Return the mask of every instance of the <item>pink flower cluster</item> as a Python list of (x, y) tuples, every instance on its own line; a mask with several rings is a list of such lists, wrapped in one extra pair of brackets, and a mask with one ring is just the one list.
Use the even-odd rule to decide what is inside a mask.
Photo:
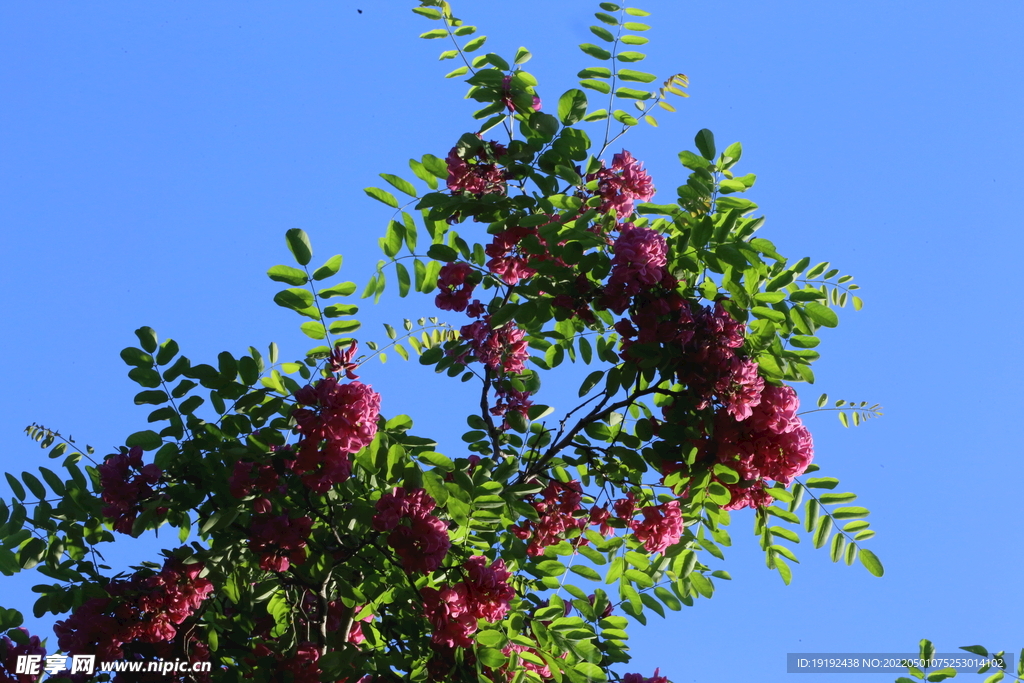
[(532, 257), (519, 246), (528, 237), (537, 238), (537, 229), (533, 227), (512, 226), (507, 228), (500, 233), (494, 236), (490, 244), (485, 247), (485, 254), (491, 258), (487, 263), (488, 269), (503, 280), (507, 285), (513, 285), (536, 274), (536, 270), (528, 266)]
[[(484, 315), (484, 307), (478, 300), (467, 306), (467, 315), (482, 318), (460, 328), (460, 335), (469, 345), (471, 351), (463, 351), (458, 357), (459, 362), (466, 363), (472, 358), (479, 360), (491, 371), (500, 375), (516, 374), (524, 371), (529, 354), (526, 334), (511, 321), (496, 329), (491, 328), (489, 315)], [(506, 382), (495, 382), (496, 402), (489, 411), (496, 416), (504, 416), (511, 410), (525, 417), (531, 404), (529, 392), (516, 390)], [(507, 419), (501, 427), (508, 429)], [(451, 354), (458, 353), (452, 349)]]
[(640, 512), (643, 516), (643, 521), (633, 521), (631, 526), (637, 539), (643, 543), (646, 550), (650, 553), (663, 553), (669, 547), (678, 543), (682, 535), (684, 527), (678, 501), (674, 500), (663, 504), (640, 508)]
[(640, 674), (632, 673), (623, 675), (621, 683), (669, 683), (668, 677), (660, 676), (660, 668), (656, 668), (653, 676), (649, 678), (645, 678)]
[(142, 465), (142, 448), (137, 446), (130, 449), (127, 454), (123, 453), (109, 455), (103, 464), (98, 467), (102, 492), (101, 498), (106, 504), (102, 511), (103, 515), (114, 520), (114, 530), (124, 534), (131, 534), (132, 527), (141, 509), (140, 503), (152, 497), (155, 493), (152, 487), (160, 480), (163, 472), (154, 464)]
[(551, 302), (553, 306), (568, 312), (571, 317), (577, 318), (588, 324), (592, 324), (597, 321), (590, 304), (600, 292), (584, 273), (580, 273), (576, 278), (571, 289), (556, 295)]
[(528, 540), (527, 553), (532, 556), (541, 555), (546, 547), (560, 543), (572, 529), (583, 529), (588, 523), (588, 516), (577, 517), (576, 513), (580, 510), (583, 496), (582, 488), (579, 481), (574, 480), (567, 483), (552, 481), (540, 494), (541, 498), (530, 503), (541, 517), (536, 522), (526, 519), (510, 528), (513, 534), (522, 540)]
[(730, 412), (720, 411), (716, 414), (713, 441), (718, 461), (735, 469), (743, 480), (741, 484), (727, 486), (733, 492), (733, 499), (727, 509), (770, 505), (771, 499), (764, 491), (763, 480), (771, 480), (787, 485), (806, 470), (813, 458), (813, 443), (810, 433), (796, 414), (799, 404), (795, 391), (787, 385), (778, 386), (764, 385), (758, 401), (747, 418), (738, 421)]
[(707, 408), (716, 398), (729, 414), (739, 419), (747, 417), (760, 400), (764, 382), (754, 361), (740, 357), (736, 351), (744, 345), (743, 324), (733, 319), (719, 301), (713, 308), (702, 307), (694, 314), (684, 299), (674, 290), (668, 294), (655, 298), (644, 292), (634, 298), (634, 308), (629, 320), (621, 320), (614, 326), (623, 339), (622, 358), (635, 360), (630, 348), (636, 343), (660, 345), (675, 356), (671, 361), (677, 378), (697, 400), (697, 409)]
[[(639, 507), (636, 495), (630, 490), (625, 497), (615, 500), (612, 504), (616, 517), (624, 522), (627, 527), (633, 530), (635, 536), (644, 546), (649, 553), (662, 553), (671, 546), (679, 542), (684, 530), (679, 501), (674, 500), (661, 504)], [(614, 530), (608, 523), (610, 514), (606, 507), (599, 508), (595, 506), (591, 512), (590, 524), (601, 524), (600, 532), (603, 536), (610, 533)], [(642, 516), (642, 520), (634, 519), (638, 513)]]
[[(485, 247), (485, 254), (491, 258), (487, 263), (488, 269), (508, 285), (516, 285), (522, 280), (529, 278), (536, 274), (536, 264), (543, 262), (550, 262), (563, 266), (567, 265), (560, 259), (551, 255), (540, 236), (538, 227), (513, 225), (494, 235), (490, 244)], [(558, 221), (558, 216), (547, 215), (552, 222)]]
[(494, 622), (504, 618), (510, 602), (515, 596), (515, 592), (507, 582), (511, 576), (501, 559), (488, 566), (483, 556), (473, 556), (462, 565), (467, 578), (454, 585), (444, 585), (439, 590), (426, 586), (420, 590), (424, 603), (426, 616), (433, 629), (432, 642), (451, 648), (472, 646), (472, 634), (477, 631), (479, 618)]
[(377, 512), (373, 518), (373, 527), (379, 531), (390, 531), (387, 541), (399, 556), (404, 570), (408, 573), (431, 573), (440, 567), (450, 547), (450, 541), (446, 524), (431, 513), (436, 506), (434, 499), (423, 489), (406, 490), (397, 486), (392, 492), (384, 494), (376, 505)]
[(507, 570), (504, 561), (500, 559), (488, 566), (486, 557), (480, 556), (472, 556), (462, 564), (467, 576), (463, 583), (466, 587), (472, 613), (476, 616), (490, 622), (495, 622), (503, 619), (507, 612), (510, 601), (515, 597), (514, 589), (507, 583), (511, 575)]
[(297, 683), (320, 683), (321, 670), (318, 663), (320, 656), (320, 651), (314, 643), (306, 641), (299, 644), (294, 655), (280, 662), (280, 670), (291, 676), (287, 680)]
[(471, 265), (464, 262), (446, 263), (440, 270), (437, 285), (439, 292), (435, 298), (435, 305), (442, 310), (464, 311), (468, 305), (475, 286), (473, 281), (467, 279), (472, 271)]
[(506, 173), (497, 166), (497, 160), (506, 155), (506, 148), (499, 143), (491, 141), (482, 143), (478, 153), (466, 158), (461, 155), (457, 146), (452, 148), (446, 159), (448, 172), (447, 187), (453, 195), (465, 192), (479, 197), (488, 194), (506, 194)]
[(490, 327), (489, 316), (485, 316), (482, 320), (478, 320), (459, 329), (462, 338), (468, 341), (475, 357), (491, 370), (509, 374), (516, 374), (524, 371), (529, 352), (525, 332), (510, 322), (496, 329)]
[(635, 201), (647, 202), (653, 197), (655, 190), (651, 177), (643, 168), (642, 162), (636, 161), (628, 151), (623, 150), (621, 153), (614, 155), (611, 169), (603, 168), (587, 176), (587, 181), (598, 180), (598, 194), (603, 199), (599, 209), (602, 213), (614, 210), (619, 219), (632, 214)]
[(283, 572), (288, 570), (291, 565), (302, 565), (306, 559), (306, 546), (312, 527), (312, 520), (306, 516), (291, 518), (286, 515), (271, 516), (263, 515), (253, 519), (249, 528), (249, 549), (260, 558), (259, 565), (265, 571)]
[[(276, 470), (272, 465), (245, 461), (236, 461), (232, 474), (229, 480), (229, 490), (232, 496), (239, 499), (244, 499), (257, 490), (266, 495), (283, 492), (284, 487)], [(266, 496), (259, 496), (254, 502), (254, 511), (260, 514), (267, 514), (272, 510), (272, 502)]]
[(28, 631), (23, 628), (18, 629), (29, 639), (25, 645), (17, 645), (6, 635), (0, 638), (0, 682), (7, 683), (35, 683), (39, 676), (17, 673), (17, 663), (20, 656), (34, 656), (46, 657), (46, 650), (41, 644), (38, 636), (28, 637)]
[(213, 583), (199, 576), (203, 570), (202, 563), (185, 564), (174, 558), (167, 560), (159, 573), (147, 576), (137, 573), (127, 580), (113, 580), (106, 586), (107, 598), (92, 598), (76, 609), (68, 619), (57, 622), (54, 627), (60, 649), (64, 652), (75, 654), (96, 654), (102, 659), (120, 659), (124, 657), (121, 646), (137, 641), (147, 643), (164, 643), (175, 639), (179, 626), (199, 609), (202, 603), (213, 591)]
[[(635, 227), (630, 223), (623, 225), (618, 237), (614, 242), (611, 274), (602, 295), (604, 305), (617, 313), (621, 313), (629, 306), (630, 298), (661, 283), (666, 279), (667, 245), (664, 237), (655, 231), (645, 227)], [(676, 281), (671, 277), (668, 289), (675, 288)]]
[(380, 395), (369, 386), (357, 381), (341, 384), (331, 376), (320, 381), (316, 386), (308, 385), (294, 394), (299, 405), (319, 407), (319, 411), (307, 408), (297, 408), (292, 414), (302, 438), (298, 444), (294, 471), (301, 475), (304, 483), (311, 489), (320, 493), (326, 492), (336, 483), (344, 482), (351, 474), (350, 456), (371, 443), (377, 431), (377, 420), (380, 410)]

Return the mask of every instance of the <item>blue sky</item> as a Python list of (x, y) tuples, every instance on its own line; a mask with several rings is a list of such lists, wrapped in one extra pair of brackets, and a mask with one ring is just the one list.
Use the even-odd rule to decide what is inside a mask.
[[(733, 582), (719, 582), (715, 598), (633, 631), (634, 664), (627, 669), (650, 675), (657, 665), (676, 682), (751, 679), (767, 682), (803, 680), (785, 673), (786, 652), (907, 652), (926, 636), (944, 653), (970, 643), (1014, 650), (1024, 645), (1018, 619), (1024, 540), (1019, 511), (1019, 387), (1023, 382), (1021, 297), (1012, 293), (1022, 270), (1018, 211), (1024, 138), (1020, 132), (1023, 6), (1017, 2), (689, 3), (652, 0), (646, 72), (689, 75), (691, 99), (621, 141), (651, 172), (665, 202), (686, 176), (675, 157), (702, 127), (714, 130), (720, 147), (739, 139), (745, 146), (739, 170), (759, 175), (751, 194), (768, 220), (761, 233), (787, 255), (828, 261), (857, 278), (866, 306), (824, 337), (815, 387), (799, 386), (806, 404), (819, 394), (882, 403), (885, 417), (846, 431), (831, 414), (808, 416), (820, 466), (869, 508), (877, 536), (869, 543), (885, 564), (886, 577), (876, 580), (859, 566), (834, 565), (805, 538), (789, 588), (764, 567), (749, 514), (735, 514), (727, 563)], [(415, 37), (435, 25), (410, 13), (411, 3), (334, 2), (6, 3), (0, 6), (0, 235), (5, 390), (0, 401), (0, 467), (17, 471), (47, 463), (20, 431), (35, 420), (109, 453), (146, 420), (118, 352), (135, 341), (133, 329), (148, 324), (198, 362), (277, 340), (288, 358), (306, 349), (294, 315), (274, 305), (267, 267), (288, 261), (282, 233), (296, 226), (310, 232), (317, 259), (342, 252), (346, 278), (365, 283), (390, 212), (362, 194), (382, 171), (408, 176), (408, 157), (444, 153), (473, 125), (461, 82), (441, 78), (455, 63), (435, 61), (441, 46)], [(510, 58), (521, 44), (535, 54), (527, 66), (548, 109), (592, 61), (575, 47), (588, 41), (596, 3), (461, 0), (454, 12), (489, 36), (486, 49)], [(383, 396), (386, 414), (410, 413), (420, 433), (437, 437), (456, 456), (468, 399), (462, 386), (395, 358), (361, 373)], [(427, 297), (400, 301), (391, 291), (376, 310), (364, 309), (365, 338), (383, 338), (379, 323), (432, 314)], [(4, 578), (3, 605), (30, 611), (32, 577)], [(892, 681), (892, 675), (861, 675), (858, 680)], [(813, 681), (850, 680), (837, 675), (813, 675)]]

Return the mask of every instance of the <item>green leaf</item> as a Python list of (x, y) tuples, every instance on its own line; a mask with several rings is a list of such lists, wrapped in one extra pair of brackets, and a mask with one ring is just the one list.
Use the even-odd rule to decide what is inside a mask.
[(850, 493), (828, 493), (826, 494), (821, 494), (818, 498), (820, 503), (827, 505), (853, 502), (857, 498), (856, 494)]
[(455, 465), (448, 457), (440, 453), (430, 451), (427, 451), (416, 454), (416, 458), (425, 463), (431, 466), (446, 472), (450, 472), (455, 469)]
[[(788, 317), (783, 312), (773, 309), (761, 306), (754, 306), (749, 311), (756, 317), (769, 320), (778, 323), (784, 323)], [(729, 245), (721, 245), (725, 247)]]
[(487, 37), (485, 36), (479, 36), (473, 39), (466, 43), (463, 47), (463, 52), (470, 53), (475, 51), (482, 47), (486, 41)]
[(620, 61), (630, 63), (640, 61), (645, 59), (646, 55), (642, 53), (634, 51), (624, 51), (616, 55), (616, 59)]
[(871, 550), (861, 548), (858, 554), (860, 561), (871, 574), (877, 577), (881, 577), (884, 573), (884, 569), (881, 563), (877, 557)]
[(169, 400), (167, 393), (161, 390), (148, 390), (137, 393), (133, 400), (136, 405), (161, 405)]
[(409, 272), (403, 264), (396, 261), (395, 266), (398, 280), (399, 296), (404, 298), (408, 293), (410, 289), (411, 281)]
[(817, 347), (821, 341), (815, 336), (794, 335), (789, 338), (790, 343), (795, 347), (808, 349)]
[(150, 368), (136, 367), (129, 371), (128, 376), (134, 381), (141, 386), (149, 388), (155, 388), (160, 386), (161, 381), (160, 374)]
[(577, 77), (582, 79), (595, 78), (601, 78), (606, 79), (611, 78), (611, 70), (605, 67), (589, 67), (580, 71), (577, 75)]
[(844, 553), (846, 539), (842, 534), (838, 533), (833, 536), (830, 551), (830, 557), (833, 562), (838, 562), (843, 556), (843, 551)]
[(638, 46), (643, 45), (649, 42), (649, 39), (645, 37), (632, 35), (623, 35), (620, 39), (622, 43), (629, 45)]
[(604, 375), (604, 371), (599, 370), (591, 373), (584, 380), (579, 390), (579, 396), (582, 397), (591, 391), (601, 380)]
[(298, 311), (302, 311), (313, 305), (314, 299), (313, 294), (305, 289), (295, 288), (279, 291), (274, 297), (274, 302), (283, 307)]
[(866, 508), (860, 507), (840, 507), (831, 511), (831, 515), (836, 519), (841, 520), (862, 518), (867, 516), (871, 513)]
[(599, 581), (601, 578), (599, 574), (593, 569), (587, 566), (573, 565), (570, 569), (572, 572), (584, 578), (594, 581)]
[(289, 249), (298, 264), (304, 266), (308, 265), (312, 257), (312, 250), (310, 241), (307, 234), (302, 229), (293, 228), (286, 231), (286, 242)]
[(709, 579), (696, 571), (689, 574), (689, 579), (694, 589), (703, 596), (707, 598), (711, 598), (714, 590), (713, 585)]
[(28, 488), (35, 496), (41, 500), (46, 499), (46, 489), (37, 477), (27, 472), (23, 472), (22, 478)]
[(532, 57), (532, 53), (524, 47), (520, 47), (517, 51), (514, 60), (514, 65), (520, 65), (526, 63)]
[[(594, 90), (603, 94), (607, 94), (611, 92), (611, 87), (609, 84), (602, 81), (590, 79), (584, 79), (579, 82), (583, 87)], [(608, 113), (604, 110), (600, 110), (587, 116), (585, 120), (589, 121), (598, 119), (595, 118), (600, 112), (604, 112), (606, 117)]]
[(150, 354), (156, 351), (158, 343), (158, 339), (154, 330), (149, 327), (145, 326), (135, 330), (135, 335), (139, 338), (141, 347)]
[(982, 657), (988, 657), (989, 655), (987, 649), (982, 646), (978, 645), (971, 646), (961, 646), (959, 649), (976, 654)]
[(644, 100), (648, 99), (653, 95), (649, 92), (625, 87), (620, 87), (615, 90), (616, 97), (635, 100)]
[(592, 44), (585, 43), (580, 45), (579, 46), (582, 51), (592, 57), (602, 60), (607, 60), (611, 58), (611, 53), (605, 49)]
[(384, 190), (374, 187), (368, 187), (363, 189), (367, 195), (393, 208), (399, 208), (399, 203), (395, 197), (390, 193)]
[(822, 478), (811, 478), (804, 482), (804, 487), (811, 488), (834, 489), (839, 483), (839, 479), (828, 477), (824, 477)]
[(458, 252), (452, 247), (442, 244), (434, 244), (427, 250), (427, 256), (438, 261), (452, 262), (458, 259)]
[(153, 365), (154, 360), (152, 356), (139, 349), (132, 347), (127, 347), (120, 352), (120, 356), (127, 365), (149, 368)]
[(415, 198), (418, 194), (415, 188), (412, 184), (398, 176), (381, 172), (380, 177), (400, 191)]
[(124, 442), (129, 447), (139, 446), (146, 451), (154, 450), (160, 447), (162, 440), (159, 434), (151, 430), (145, 430), (131, 434)]
[(656, 76), (652, 74), (628, 69), (620, 69), (618, 72), (618, 77), (623, 81), (627, 81), (647, 83), (653, 82), (656, 78)]
[(560, 97), (558, 105), (558, 116), (563, 125), (570, 126), (578, 122), (586, 115), (588, 103), (587, 98), (584, 92), (578, 89), (570, 89)]
[(55, 473), (48, 469), (40, 466), (40, 471), (43, 478), (57, 496), (63, 497), (66, 490), (63, 482)]
[(335, 275), (339, 272), (342, 264), (342, 257), (340, 254), (332, 257), (323, 265), (313, 273), (313, 279), (319, 281)]
[(18, 564), (24, 569), (31, 569), (43, 561), (47, 548), (47, 543), (43, 540), (39, 538), (32, 538), (18, 553)]
[(411, 9), (413, 12), (432, 20), (440, 20), (443, 16), (440, 10), (430, 7), (416, 7)]
[(820, 549), (827, 542), (833, 526), (832, 518), (824, 516), (818, 519), (817, 528), (813, 540), (814, 549)]
[(319, 290), (317, 294), (321, 298), (325, 299), (340, 296), (348, 296), (354, 293), (357, 289), (357, 285), (353, 282), (344, 282), (337, 285), (327, 288)]
[(172, 339), (168, 339), (162, 343), (156, 356), (156, 363), (159, 365), (165, 365), (171, 361), (179, 352), (179, 345)]
[(742, 146), (740, 142), (735, 142), (728, 146), (724, 152), (725, 156), (731, 159), (733, 164), (741, 159), (742, 151)]
[[(608, 680), (605, 671), (600, 667), (592, 662), (582, 661), (574, 665), (574, 669), (589, 683), (601, 683)], [(584, 679), (576, 679), (581, 681)], [(557, 670), (552, 668), (552, 671)]]
[(322, 323), (313, 321), (303, 323), (300, 327), (304, 334), (313, 339), (321, 340), (326, 338), (326, 329)]
[(826, 306), (816, 302), (809, 302), (804, 305), (804, 309), (808, 316), (816, 323), (826, 327), (833, 328), (838, 325), (838, 316), (834, 311)]
[(590, 26), (589, 28), (592, 33), (603, 40), (607, 42), (614, 42), (615, 39), (613, 34), (607, 29), (603, 27), (599, 26)]
[(681, 164), (685, 167), (694, 170), (707, 168), (710, 162), (688, 150), (680, 151), (678, 155)]
[(715, 143), (713, 133), (707, 129), (702, 129), (697, 134), (695, 138), (695, 143), (699, 151), (704, 158), (710, 162), (714, 161), (716, 154)]
[(494, 669), (498, 669), (506, 664), (507, 660), (500, 650), (487, 647), (481, 647), (476, 649), (476, 653), (478, 661), (485, 666)]
[[(792, 578), (792, 571), (788, 564), (782, 559), (772, 554), (772, 561), (776, 570), (777, 570), (785, 585), (790, 585)], [(795, 561), (796, 561), (791, 552), (790, 553), (787, 548), (787, 553), (780, 553)]]
[(267, 272), (268, 277), (274, 281), (283, 282), (295, 286), (300, 286), (307, 283), (308, 278), (304, 272), (298, 269), (282, 265), (278, 265), (270, 268)]
[[(633, 126), (638, 123), (637, 119), (623, 110), (616, 110), (612, 113), (612, 117), (616, 120), (628, 126)], [(622, 90), (622, 87), (616, 91), (618, 94), (618, 90)]]

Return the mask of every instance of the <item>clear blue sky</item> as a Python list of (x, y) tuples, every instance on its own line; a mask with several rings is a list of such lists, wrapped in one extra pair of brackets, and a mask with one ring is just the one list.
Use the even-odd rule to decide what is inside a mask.
[[(866, 306), (824, 337), (816, 387), (799, 387), (806, 404), (820, 393), (883, 404), (885, 418), (845, 431), (832, 414), (809, 416), (819, 464), (870, 509), (885, 578), (832, 563), (805, 538), (790, 588), (764, 567), (749, 514), (736, 514), (725, 568), (733, 574), (712, 599), (633, 632), (634, 670), (649, 676), (657, 665), (675, 681), (850, 681), (849, 676), (785, 674), (786, 652), (906, 652), (927, 636), (945, 653), (970, 643), (1019, 651), (1023, 540), (1020, 506), (1022, 331), (1020, 218), (1024, 137), (1021, 132), (1024, 5), (1018, 2), (698, 3), (651, 0), (647, 72), (688, 74), (691, 96), (656, 129), (639, 129), (622, 144), (647, 165), (667, 202), (686, 175), (675, 158), (705, 126), (724, 144), (741, 139), (746, 153), (738, 170), (759, 175), (751, 196), (769, 219), (762, 233), (788, 255), (828, 261), (857, 277)], [(462, 83), (441, 78), (455, 64), (435, 61), (440, 45), (415, 38), (433, 24), (410, 13), (410, 2), (108, 2), (8, 2), (0, 5), (0, 240), (5, 387), (0, 402), (0, 467), (20, 471), (46, 462), (20, 431), (34, 420), (109, 452), (146, 422), (118, 353), (144, 324), (178, 340), (186, 356), (202, 361), (276, 340), (291, 358), (306, 348), (294, 315), (274, 305), (265, 268), (287, 260), (282, 233), (295, 226), (310, 232), (317, 258), (343, 252), (347, 279), (366, 282), (389, 212), (361, 192), (383, 171), (409, 176), (408, 157), (444, 153), (472, 125)], [(490, 37), (487, 48), (508, 58), (523, 44), (547, 108), (592, 61), (574, 46), (589, 41), (596, 2), (461, 0), (454, 11)], [(394, 358), (361, 374), (383, 394), (385, 412), (408, 414), (458, 456), (466, 387)], [(380, 310), (367, 311), (365, 338), (380, 337), (380, 321), (430, 314), (428, 298), (401, 302), (389, 291)], [(31, 612), (30, 575), (3, 579), (2, 604)], [(861, 675), (857, 681), (893, 681), (891, 675)]]

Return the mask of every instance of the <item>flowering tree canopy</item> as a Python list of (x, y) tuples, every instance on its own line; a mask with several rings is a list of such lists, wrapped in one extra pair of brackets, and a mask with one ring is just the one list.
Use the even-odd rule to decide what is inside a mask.
[[(733, 513), (751, 518), (768, 564), (788, 584), (801, 529), (836, 560), (882, 575), (882, 564), (862, 543), (873, 535), (853, 494), (833, 492), (839, 481), (816, 475), (812, 436), (802, 419), (794, 383), (812, 383), (819, 329), (838, 325), (837, 308), (862, 306), (851, 277), (824, 263), (787, 259), (761, 233), (756, 203), (740, 196), (755, 184), (754, 174), (736, 175), (743, 148), (737, 142), (719, 151), (710, 130), (696, 133), (696, 150), (679, 153), (686, 178), (674, 191), (661, 187), (618, 140), (683, 94), (688, 80), (680, 73), (665, 79), (627, 67), (642, 58), (645, 11), (601, 2), (578, 87), (543, 102), (523, 47), (510, 60), (481, 50), (486, 40), (454, 15), (447, 2), (426, 0), (413, 10), (436, 24), (421, 37), (450, 39), (455, 47), (441, 55), (462, 62), (448, 77), (466, 77), (470, 98), (481, 104), (468, 131), (450, 147), (409, 162), (417, 182), (381, 173), (390, 189), (366, 188), (366, 194), (395, 210), (379, 243), (384, 255), (361, 295), (377, 304), (390, 279), (401, 296), (424, 294), (425, 318), (386, 328), (388, 340), (356, 339), (358, 306), (339, 302), (360, 290), (354, 282), (338, 280), (340, 255), (316, 267), (309, 236), (294, 228), (285, 237), (295, 264), (270, 267), (269, 278), (287, 285), (273, 300), (305, 318), (300, 330), (318, 343), (296, 362), (280, 362), (277, 346), (197, 364), (146, 326), (136, 331), (140, 344), (120, 352), (156, 427), (130, 434), (119, 452), (97, 459), (46, 427), (28, 428), (65, 470), (7, 476), (15, 498), (0, 504), (0, 572), (35, 569), (56, 583), (39, 585), (35, 614), (61, 615), (48, 651), (134, 661), (158, 657), (210, 661), (211, 672), (180, 674), (176, 681), (586, 681), (665, 682), (673, 663), (649, 673), (630, 672), (627, 626), (710, 597), (728, 573), (709, 569), (707, 557), (722, 558)], [(446, 391), (468, 391), (479, 398), (460, 452), (445, 454), (404, 415), (384, 416), (366, 361), (387, 352), (433, 367)], [(129, 575), (107, 576), (96, 555), (105, 544), (163, 527), (178, 530), (178, 543)], [(16, 655), (44, 653), (15, 610), (2, 610), (0, 666), (10, 680), (33, 680), (14, 670)], [(541, 380), (567, 363), (591, 366), (568, 410), (547, 406)], [(857, 423), (878, 412), (877, 406), (827, 405), (824, 395), (817, 404)], [(91, 674), (66, 672), (71, 681), (104, 680)]]

